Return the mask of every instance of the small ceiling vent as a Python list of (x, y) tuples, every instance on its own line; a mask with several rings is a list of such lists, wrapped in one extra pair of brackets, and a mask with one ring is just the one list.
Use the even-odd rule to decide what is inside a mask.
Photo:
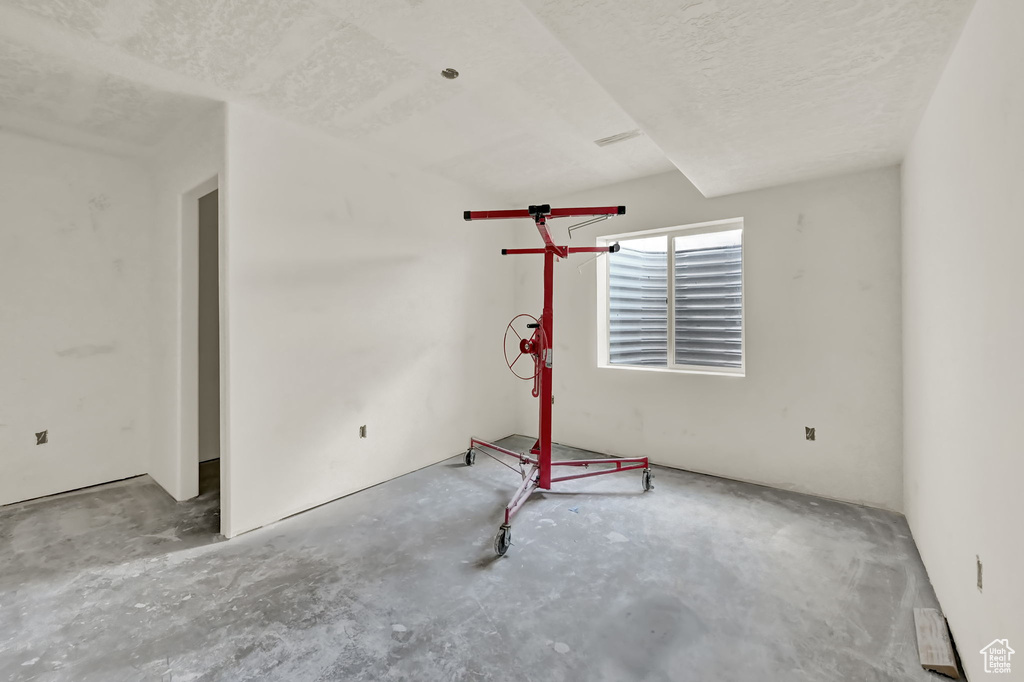
[(594, 142), (597, 146), (604, 147), (627, 140), (643, 135), (642, 131), (638, 129), (629, 131), (596, 140)]

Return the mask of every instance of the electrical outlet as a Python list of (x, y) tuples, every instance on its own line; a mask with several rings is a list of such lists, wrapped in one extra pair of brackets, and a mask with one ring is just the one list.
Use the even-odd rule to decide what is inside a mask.
[(367, 436), (367, 425), (363, 425), (359, 427), (359, 437), (362, 438), (366, 438)]
[(816, 440), (815, 427), (805, 427), (805, 436), (806, 440), (812, 441)]
[(48, 444), (48, 429), (40, 432), (35, 433), (36, 441), (36, 445)]
[(980, 556), (976, 555), (977, 589), (982, 593), (983, 585), (983, 566), (980, 560)]

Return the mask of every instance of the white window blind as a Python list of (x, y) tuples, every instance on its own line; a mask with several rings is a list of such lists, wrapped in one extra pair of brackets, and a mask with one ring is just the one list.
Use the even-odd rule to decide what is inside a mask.
[(667, 251), (668, 237), (660, 237), (622, 241), (618, 252), (609, 255), (609, 363), (614, 364), (666, 366), (668, 354), (667, 278), (668, 268)]
[(679, 365), (742, 368), (742, 247), (740, 230), (689, 236), (674, 237), (674, 274), (675, 300), (674, 339), (675, 363)]
[(693, 369), (738, 373), (743, 371), (743, 266), (742, 221), (734, 220), (688, 228), (675, 228), (632, 238), (628, 234), (602, 241), (619, 241), (621, 249), (607, 258), (607, 329), (606, 360), (609, 365)]

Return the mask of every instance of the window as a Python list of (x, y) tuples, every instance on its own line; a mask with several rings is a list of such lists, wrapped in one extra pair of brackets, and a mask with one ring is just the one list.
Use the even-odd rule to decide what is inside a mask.
[(742, 375), (744, 371), (742, 218), (694, 225), (603, 237), (598, 240), (599, 245), (620, 243), (620, 250), (604, 259), (598, 269), (599, 311), (598, 357), (602, 366), (676, 370)]

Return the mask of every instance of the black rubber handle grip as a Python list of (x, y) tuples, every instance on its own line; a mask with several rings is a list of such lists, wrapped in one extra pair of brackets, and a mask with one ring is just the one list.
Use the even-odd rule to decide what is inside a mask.
[(609, 252), (611, 253), (615, 253), (619, 251), (621, 247), (619, 243), (615, 243), (609, 247)]
[(540, 327), (539, 323), (528, 323), (526, 328), (535, 329)]

